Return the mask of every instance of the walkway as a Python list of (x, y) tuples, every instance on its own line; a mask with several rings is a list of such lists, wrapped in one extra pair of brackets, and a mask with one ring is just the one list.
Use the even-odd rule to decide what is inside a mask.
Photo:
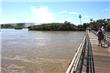
[(97, 36), (92, 33), (91, 31), (89, 34), (90, 41), (92, 46), (94, 61), (95, 73), (110, 73), (110, 48), (107, 48), (98, 46)]

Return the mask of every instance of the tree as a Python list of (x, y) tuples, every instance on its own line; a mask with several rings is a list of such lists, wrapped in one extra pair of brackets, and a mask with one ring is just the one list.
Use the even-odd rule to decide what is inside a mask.
[(79, 16), (80, 22), (80, 26), (82, 24), (81, 17), (82, 19), (81, 13)]
[(15, 29), (21, 29), (25, 27), (25, 23), (17, 23), (15, 27)]
[(90, 19), (90, 22), (94, 21), (92, 20), (94, 19)]

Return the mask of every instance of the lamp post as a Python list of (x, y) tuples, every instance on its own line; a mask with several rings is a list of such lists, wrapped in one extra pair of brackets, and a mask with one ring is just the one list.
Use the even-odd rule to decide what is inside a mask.
[(80, 22), (80, 26), (82, 24), (81, 17), (82, 19), (81, 13), (79, 16)]

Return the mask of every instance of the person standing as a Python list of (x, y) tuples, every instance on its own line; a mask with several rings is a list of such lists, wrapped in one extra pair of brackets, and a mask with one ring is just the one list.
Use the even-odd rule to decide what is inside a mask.
[(103, 25), (101, 28), (103, 35), (103, 42), (105, 46), (105, 30)]
[(97, 33), (98, 41), (98, 46), (101, 46), (102, 48), (102, 42), (104, 38), (103, 32), (102, 31), (100, 27)]

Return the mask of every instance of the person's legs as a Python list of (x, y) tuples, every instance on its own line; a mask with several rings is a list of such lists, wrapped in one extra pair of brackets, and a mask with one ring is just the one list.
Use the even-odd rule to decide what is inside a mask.
[(101, 40), (100, 45), (101, 43), (101, 48), (103, 44), (103, 40)]
[(105, 36), (103, 34), (102, 39), (102, 44), (105, 45)]
[(99, 38), (98, 40), (98, 46), (102, 45), (101, 44), (101, 40)]
[(106, 42), (105, 44), (105, 38), (103, 40), (105, 46)]

